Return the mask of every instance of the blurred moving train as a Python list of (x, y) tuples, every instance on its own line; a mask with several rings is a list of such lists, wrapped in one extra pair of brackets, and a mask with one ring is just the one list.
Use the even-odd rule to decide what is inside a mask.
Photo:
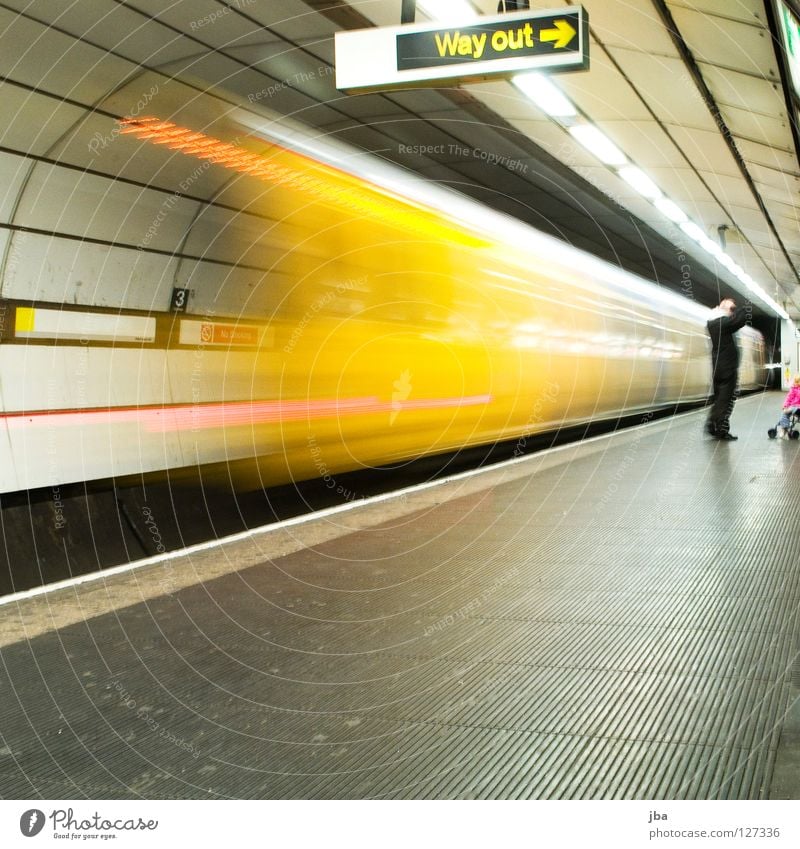
[[(436, 453), (706, 399), (710, 383), (707, 309), (458, 195), (342, 145), (241, 111), (203, 123), (202, 133), (177, 120), (148, 116), (124, 119), (115, 129), (129, 157), (152, 157), (154, 174), (172, 157), (193, 157), (197, 175), (213, 169), (224, 174), (223, 189), (193, 220), (194, 233), (205, 230), (207, 250), (230, 257), (228, 266), (218, 265), (220, 303), (240, 305), (197, 310), (192, 282), (171, 292), (171, 312), (163, 299), (150, 310), (40, 300), (13, 303), (3, 346), (0, 492), (251, 459), (257, 483), (265, 486)], [(741, 334), (743, 388), (755, 388), (763, 379), (764, 347), (759, 333), (747, 327)], [(190, 185), (182, 185), (173, 204), (141, 234), (139, 250), (147, 250)], [(214, 205), (236, 210), (222, 229), (215, 228)], [(232, 281), (225, 274), (232, 268), (267, 269)]]

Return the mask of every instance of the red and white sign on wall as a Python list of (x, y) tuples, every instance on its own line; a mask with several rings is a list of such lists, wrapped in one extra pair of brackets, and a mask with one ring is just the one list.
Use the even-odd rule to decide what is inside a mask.
[(203, 321), (182, 320), (180, 324), (179, 341), (182, 345), (222, 346), (235, 347), (259, 347), (265, 344), (270, 344), (266, 334), (271, 332), (266, 326)]

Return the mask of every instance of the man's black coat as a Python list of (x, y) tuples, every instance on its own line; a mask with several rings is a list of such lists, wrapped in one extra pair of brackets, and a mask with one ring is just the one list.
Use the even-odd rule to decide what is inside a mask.
[(737, 307), (731, 316), (722, 316), (713, 318), (706, 323), (712, 344), (712, 365), (714, 379), (720, 379), (728, 377), (737, 372), (739, 361), (739, 351), (733, 334), (744, 326), (746, 322), (747, 314), (744, 307)]

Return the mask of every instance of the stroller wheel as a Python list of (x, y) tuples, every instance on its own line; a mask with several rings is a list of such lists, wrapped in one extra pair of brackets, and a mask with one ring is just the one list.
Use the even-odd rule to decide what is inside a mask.
[(773, 439), (776, 437), (777, 433), (777, 429), (775, 428), (771, 428), (767, 431), (769, 439)]
[(792, 429), (789, 433), (789, 437), (793, 440), (797, 440), (800, 436), (800, 431)]

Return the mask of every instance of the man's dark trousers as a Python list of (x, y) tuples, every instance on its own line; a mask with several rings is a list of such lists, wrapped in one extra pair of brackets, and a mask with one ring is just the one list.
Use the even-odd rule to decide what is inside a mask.
[(709, 428), (719, 434), (728, 434), (730, 427), (729, 420), (733, 409), (735, 392), (739, 374), (735, 371), (725, 375), (715, 375), (713, 380), (714, 394), (714, 400), (709, 417)]

